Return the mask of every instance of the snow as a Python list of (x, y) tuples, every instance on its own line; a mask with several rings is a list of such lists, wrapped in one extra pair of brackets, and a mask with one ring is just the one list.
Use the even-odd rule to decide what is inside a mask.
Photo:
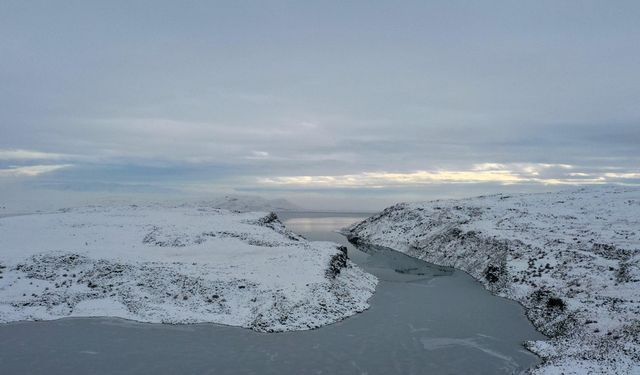
[(170, 206), (161, 204), (81, 207), (53, 212), (0, 218), (0, 322), (23, 320), (45, 320), (71, 316), (111, 316), (147, 322), (178, 323), (211, 322), (244, 327), (266, 332), (310, 329), (338, 321), (368, 308), (368, 301), (375, 289), (376, 279), (347, 260), (346, 255), (337, 244), (326, 242), (311, 242), (287, 230), (274, 214), (259, 212), (231, 212), (200, 203)]
[(471, 274), (495, 294), (519, 301), (527, 310), (527, 315), (537, 328), (550, 337), (548, 341), (528, 342), (527, 347), (543, 358), (543, 363), (532, 372), (539, 374), (640, 373), (640, 189), (624, 187), (591, 187), (575, 190), (544, 194), (496, 195), (457, 200), (444, 200), (421, 203), (404, 203), (393, 206), (372, 217), (345, 230), (352, 242), (374, 244), (389, 247), (436, 264), (459, 268)]
[(259, 196), (247, 195), (226, 195), (226, 196), (218, 198), (206, 203), (208, 205), (215, 208), (227, 209), (227, 210), (244, 212), (257, 211), (277, 212), (290, 211), (299, 211), (304, 209), (284, 199), (267, 199)]

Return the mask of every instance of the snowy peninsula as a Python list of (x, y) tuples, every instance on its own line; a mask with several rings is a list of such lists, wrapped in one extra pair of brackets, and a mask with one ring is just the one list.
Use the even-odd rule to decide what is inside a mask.
[(0, 322), (55, 319), (65, 317), (109, 316), (154, 323), (187, 323), (210, 322), (249, 328), (257, 331), (270, 332), (311, 329), (335, 322), (367, 309), (377, 282), (375, 277), (361, 270), (347, 259), (344, 248), (329, 242), (311, 242), (287, 230), (274, 213), (229, 211), (202, 204), (165, 205), (159, 204), (96, 206), (61, 210), (54, 212), (0, 218)]

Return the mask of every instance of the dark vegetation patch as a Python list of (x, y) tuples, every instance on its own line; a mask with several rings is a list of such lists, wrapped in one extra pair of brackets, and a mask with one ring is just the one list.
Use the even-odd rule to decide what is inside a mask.
[(347, 256), (345, 252), (340, 252), (332, 256), (330, 260), (328, 269), (327, 269), (326, 273), (328, 277), (335, 278), (341, 271), (341, 270), (347, 266)]

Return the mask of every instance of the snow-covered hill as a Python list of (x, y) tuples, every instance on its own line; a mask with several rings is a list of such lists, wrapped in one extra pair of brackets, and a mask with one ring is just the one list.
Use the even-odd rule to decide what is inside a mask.
[(284, 331), (314, 328), (340, 320), (368, 308), (367, 301), (374, 291), (377, 280), (348, 261), (342, 248), (330, 242), (310, 242), (286, 230), (275, 214), (230, 212), (203, 205), (186, 204), (170, 207), (165, 205), (125, 206), (95, 206), (49, 213), (0, 218), (0, 322), (52, 319), (69, 316), (112, 316), (148, 322), (181, 323), (212, 322), (245, 327), (260, 331)]
[(531, 320), (550, 340), (527, 343), (529, 348), (540, 355), (545, 361), (534, 373), (617, 374), (640, 374), (640, 189), (609, 187), (595, 187), (571, 191), (544, 194), (502, 195), (395, 205), (370, 218), (347, 229), (346, 233), (352, 242), (386, 246), (433, 263), (459, 268), (469, 273), (495, 293), (519, 301), (524, 305)]
[(206, 202), (206, 205), (216, 208), (225, 209), (233, 211), (245, 212), (258, 211), (274, 212), (289, 211), (297, 211), (302, 209), (294, 204), (285, 199), (267, 199), (259, 196), (245, 195), (227, 195)]

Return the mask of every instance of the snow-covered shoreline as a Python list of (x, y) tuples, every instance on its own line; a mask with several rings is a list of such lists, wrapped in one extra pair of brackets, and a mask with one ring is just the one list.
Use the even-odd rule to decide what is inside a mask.
[(540, 331), (550, 336), (550, 340), (526, 343), (528, 348), (542, 357), (545, 362), (531, 372), (542, 374), (640, 373), (640, 189), (595, 187), (559, 193), (485, 196), (476, 198), (395, 205), (370, 218), (347, 229), (346, 233), (352, 242), (385, 246), (436, 264), (456, 267), (469, 273), (495, 294), (518, 301), (526, 308), (528, 317)]
[(24, 320), (46, 320), (75, 316), (109, 316), (145, 322), (172, 323), (191, 323), (210, 322), (243, 327), (265, 332), (311, 329), (335, 322), (367, 309), (377, 280), (351, 263), (342, 249), (334, 243), (309, 241), (287, 230), (274, 214), (262, 212), (236, 212), (212, 208), (205, 204), (190, 204), (173, 206), (148, 204), (143, 206), (132, 205), (83, 207), (51, 213), (15, 216), (0, 218), (0, 322)]

